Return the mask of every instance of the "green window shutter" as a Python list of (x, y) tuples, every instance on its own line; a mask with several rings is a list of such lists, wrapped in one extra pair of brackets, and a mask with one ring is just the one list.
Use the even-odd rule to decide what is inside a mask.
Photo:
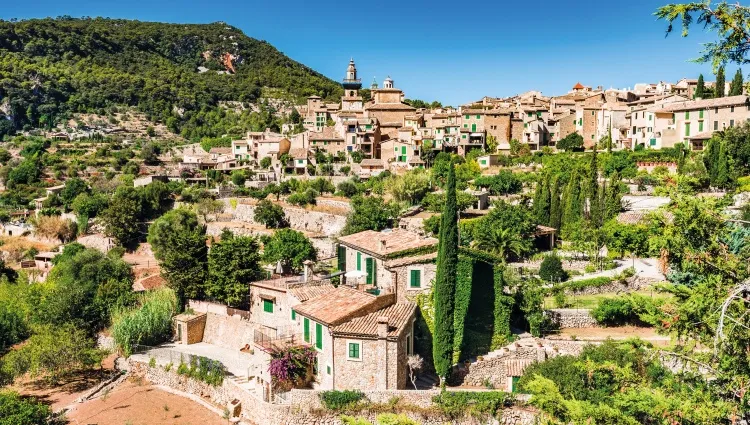
[(699, 121), (698, 126), (698, 131), (701, 132), (703, 131), (703, 121)]
[(469, 115), (465, 115), (465, 119), (469, 119), (471, 117)]
[(310, 323), (309, 319), (305, 317), (303, 320), (304, 340), (304, 341), (309, 343), (310, 341)]
[(351, 358), (359, 359), (360, 357), (360, 344), (358, 343), (349, 343), (348, 352), (348, 357)]
[(476, 115), (476, 119), (480, 119), (480, 115)]
[(476, 124), (472, 124), (472, 130), (470, 131), (475, 132), (476, 132)]
[(481, 164), (484, 165), (486, 165), (486, 160), (481, 160)]
[(369, 284), (374, 284), (374, 260), (372, 257), (368, 257), (365, 261), (365, 265), (366, 269), (365, 270), (367, 274), (366, 283)]
[(331, 375), (331, 366), (329, 365), (327, 365), (327, 374), (330, 375)]
[(419, 270), (411, 270), (410, 273), (410, 287), (415, 288), (417, 288), (421, 287), (421, 271)]
[(406, 146), (403, 146), (402, 145), (401, 150), (402, 155), (406, 155)]
[(274, 305), (273, 301), (264, 299), (263, 302), (263, 306), (264, 312), (269, 313), (273, 313), (274, 311)]
[(685, 136), (690, 136), (690, 123), (686, 123), (685, 126)]
[(338, 267), (339, 272), (340, 271), (345, 271), (346, 269), (346, 249), (344, 246), (340, 245), (338, 247), (337, 257)]
[(685, 118), (686, 120), (689, 119), (689, 111), (686, 111), (685, 114)]
[(291, 318), (292, 320), (296, 320), (296, 312), (293, 308), (291, 311)]
[(361, 252), (357, 252), (356, 260), (357, 262), (357, 271), (361, 271)]
[(316, 338), (315, 347), (318, 349), (322, 350), (323, 348), (323, 337), (322, 324), (318, 323), (316, 323), (315, 328)]

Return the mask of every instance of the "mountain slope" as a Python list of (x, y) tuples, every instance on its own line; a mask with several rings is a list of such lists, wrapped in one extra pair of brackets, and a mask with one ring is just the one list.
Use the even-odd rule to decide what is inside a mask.
[(218, 108), (218, 103), (224, 101), (256, 102), (262, 87), (279, 88), (298, 99), (315, 94), (331, 100), (338, 98), (343, 91), (337, 83), (284, 55), (268, 43), (248, 37), (236, 28), (220, 23), (200, 25), (168, 24), (124, 20), (59, 18), (0, 23), (0, 112), (10, 117), (17, 128), (51, 125), (73, 112), (100, 112), (114, 105), (136, 106), (152, 119), (166, 123), (172, 130), (190, 138), (217, 136), (267, 124), (262, 117), (230, 117), (227, 125), (226, 112)]

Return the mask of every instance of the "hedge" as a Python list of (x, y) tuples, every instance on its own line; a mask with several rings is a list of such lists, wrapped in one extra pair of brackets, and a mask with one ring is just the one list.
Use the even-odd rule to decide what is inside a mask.
[(510, 394), (499, 391), (476, 392), (472, 391), (445, 391), (433, 398), (433, 402), (437, 405), (444, 414), (454, 420), (466, 416), (482, 419), (498, 416), (502, 409), (511, 405), (514, 399)]

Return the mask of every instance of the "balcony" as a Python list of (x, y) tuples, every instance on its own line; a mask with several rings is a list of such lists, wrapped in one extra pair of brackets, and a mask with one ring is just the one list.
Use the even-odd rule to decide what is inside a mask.
[(303, 338), (300, 334), (292, 334), (281, 336), (270, 336), (261, 331), (256, 329), (254, 332), (253, 342), (255, 346), (266, 352), (276, 351), (290, 346), (306, 344)]

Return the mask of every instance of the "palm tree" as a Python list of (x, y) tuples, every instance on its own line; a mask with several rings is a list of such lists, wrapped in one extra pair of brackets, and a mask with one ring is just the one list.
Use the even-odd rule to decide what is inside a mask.
[(475, 247), (486, 251), (501, 257), (505, 261), (511, 256), (519, 257), (527, 248), (527, 243), (521, 238), (519, 234), (515, 232), (510, 228), (495, 228), (487, 232), (480, 233), (474, 241)]

